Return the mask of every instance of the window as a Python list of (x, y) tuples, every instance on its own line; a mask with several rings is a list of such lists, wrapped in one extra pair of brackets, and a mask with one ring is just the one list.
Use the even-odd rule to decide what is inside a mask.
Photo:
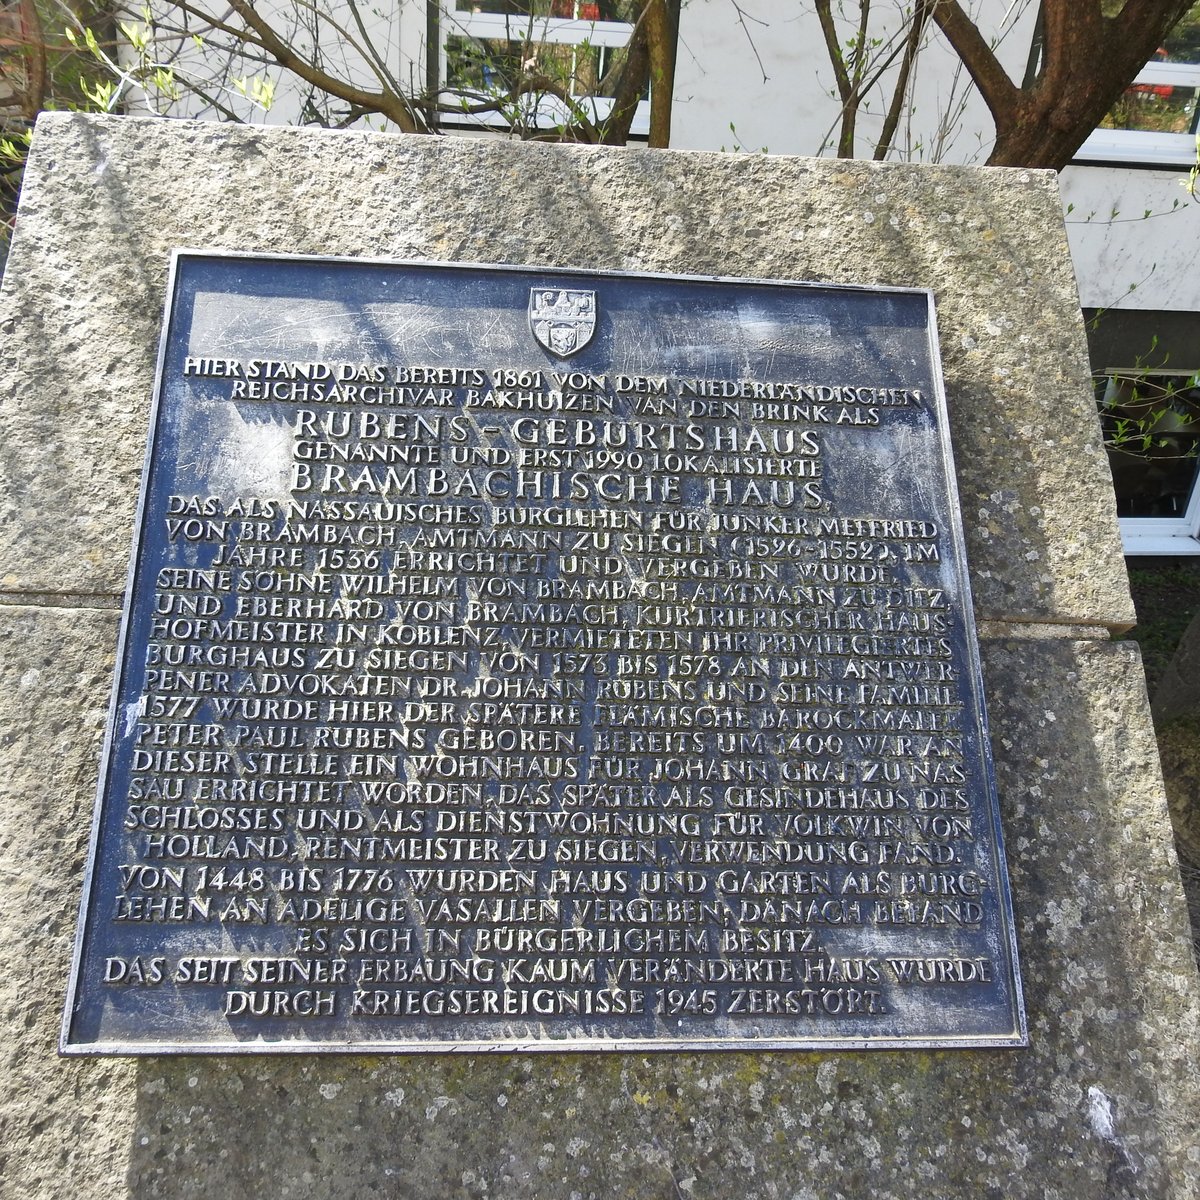
[(1076, 155), (1076, 161), (1113, 161), (1159, 165), (1191, 165), (1196, 161), (1196, 138), (1200, 123), (1200, 6), (1197, 2), (1170, 33), (1153, 60), (1145, 68)]
[(1200, 383), (1200, 372), (1134, 369), (1109, 371), (1099, 382), (1097, 395), (1116, 493), (1121, 530), (1126, 553), (1137, 555), (1173, 555), (1200, 554)]
[[(568, 96), (592, 123), (603, 120), (613, 107), (611, 90), (622, 63), (637, 11), (636, 0), (442, 0), (442, 75), (444, 85), (461, 104), (461, 111), (442, 116), (445, 124), (549, 130), (564, 123), (570, 115)], [(648, 97), (643, 96), (630, 132), (644, 136), (649, 130)], [(521, 92), (518, 85), (525, 79), (535, 81), (541, 77), (551, 86)]]

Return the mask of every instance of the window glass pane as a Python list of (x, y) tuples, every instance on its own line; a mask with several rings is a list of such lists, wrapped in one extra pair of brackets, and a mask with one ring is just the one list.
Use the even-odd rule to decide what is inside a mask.
[(575, 97), (608, 95), (626, 53), (624, 48), (593, 46), (585, 42), (573, 45), (452, 36), (446, 41), (447, 87), (454, 89), (487, 93), (509, 92), (524, 75), (544, 76)]
[(1197, 481), (1197, 455), (1200, 450), (1200, 375), (1111, 375), (1099, 381), (1097, 398), (1117, 496), (1118, 514), (1123, 517), (1183, 517)]
[(1101, 128), (1182, 134), (1196, 132), (1197, 104), (1197, 89), (1173, 87), (1165, 84), (1135, 84), (1127, 90), (1101, 122)]
[(455, 11), (462, 13), (480, 13), (508, 15), (527, 18), (531, 16), (582, 20), (591, 22), (602, 21), (633, 23), (637, 14), (637, 0), (455, 0)]
[(521, 74), (522, 66), (528, 48), (527, 43), (453, 36), (446, 40), (446, 87), (489, 93), (507, 91)]
[(551, 0), (486, 0), (457, 0), (455, 11), (469, 13), (487, 13), (518, 16), (550, 16)]
[[(1193, 87), (1176, 87), (1164, 82), (1134, 84), (1129, 88), (1101, 123), (1101, 128), (1105, 128), (1175, 134), (1196, 133), (1199, 110), (1197, 103), (1197, 89)], [(1200, 3), (1196, 3), (1167, 36), (1151, 62), (1200, 64)]]

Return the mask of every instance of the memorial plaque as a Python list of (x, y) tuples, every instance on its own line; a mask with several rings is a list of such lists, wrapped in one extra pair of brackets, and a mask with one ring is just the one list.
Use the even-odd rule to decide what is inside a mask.
[(124, 628), (63, 1040), (64, 1052), (960, 1047), (1024, 1045), (1025, 1027), (930, 295), (926, 292), (547, 270), (187, 253), (174, 259)]

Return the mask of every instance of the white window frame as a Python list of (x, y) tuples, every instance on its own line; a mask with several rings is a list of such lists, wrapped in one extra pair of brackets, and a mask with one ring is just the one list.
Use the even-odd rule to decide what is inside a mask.
[[(621, 48), (628, 44), (634, 27), (629, 23), (540, 16), (466, 12), (456, 9), (455, 0), (441, 0), (441, 18), (439, 76), (444, 82), (447, 78), (446, 43), (450, 37), (461, 36), (470, 38), (530, 43), (534, 45), (550, 44)], [(552, 96), (537, 97), (530, 112), (531, 123), (549, 128), (570, 120), (570, 114), (563, 102)], [(442, 114), (444, 124), (487, 129), (507, 129), (509, 124), (500, 112), (478, 114), (458, 113)], [(605, 119), (611, 111), (614, 102), (610, 97), (584, 96), (574, 98), (594, 123)], [(644, 137), (649, 135), (649, 101), (639, 101), (630, 129), (631, 135)]]
[[(1075, 162), (1116, 162), (1136, 164), (1191, 167), (1197, 158), (1197, 136), (1191, 133), (1173, 134), (1134, 130), (1097, 129), (1088, 138), (1075, 156)], [(1150, 62), (1136, 77), (1134, 84), (1169, 86), (1175, 88), (1200, 88), (1200, 63)]]
[(1178, 518), (1119, 518), (1119, 525), (1125, 554), (1132, 556), (1181, 556), (1200, 555), (1200, 478), (1194, 483), (1189, 503), (1184, 515)]
[[(1187, 505), (1182, 515), (1174, 517), (1121, 517), (1118, 522), (1124, 551), (1127, 556), (1185, 556), (1200, 555), (1200, 461), (1198, 461)], [(1103, 375), (1133, 380), (1141, 376), (1177, 376), (1189, 378), (1197, 372), (1175, 369), (1137, 367), (1133, 368), (1110, 368)]]

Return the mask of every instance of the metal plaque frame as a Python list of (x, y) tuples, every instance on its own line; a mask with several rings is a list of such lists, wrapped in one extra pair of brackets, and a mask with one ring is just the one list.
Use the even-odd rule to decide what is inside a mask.
[[(178, 250), (172, 260), (123, 619), (60, 1049), (66, 1054), (941, 1048), (1027, 1046), (1026, 1024), (931, 292), (709, 277)], [(478, 771), (503, 739), (513, 775), (439, 793), (437, 771)], [(443, 651), (435, 674), (421, 674), (415, 649), (415, 630)], [(552, 951), (491, 950), (536, 927)], [(327, 542), (294, 541), (311, 510), (333, 529)], [(503, 684), (495, 653), (534, 630)], [(392, 859), (346, 858), (364, 830)], [(378, 669), (374, 696), (354, 689), (394, 645), (400, 666)], [(397, 802), (366, 787), (394, 759)], [(290, 672), (295, 706), (267, 705)], [(591, 613), (569, 598), (592, 593)]]

